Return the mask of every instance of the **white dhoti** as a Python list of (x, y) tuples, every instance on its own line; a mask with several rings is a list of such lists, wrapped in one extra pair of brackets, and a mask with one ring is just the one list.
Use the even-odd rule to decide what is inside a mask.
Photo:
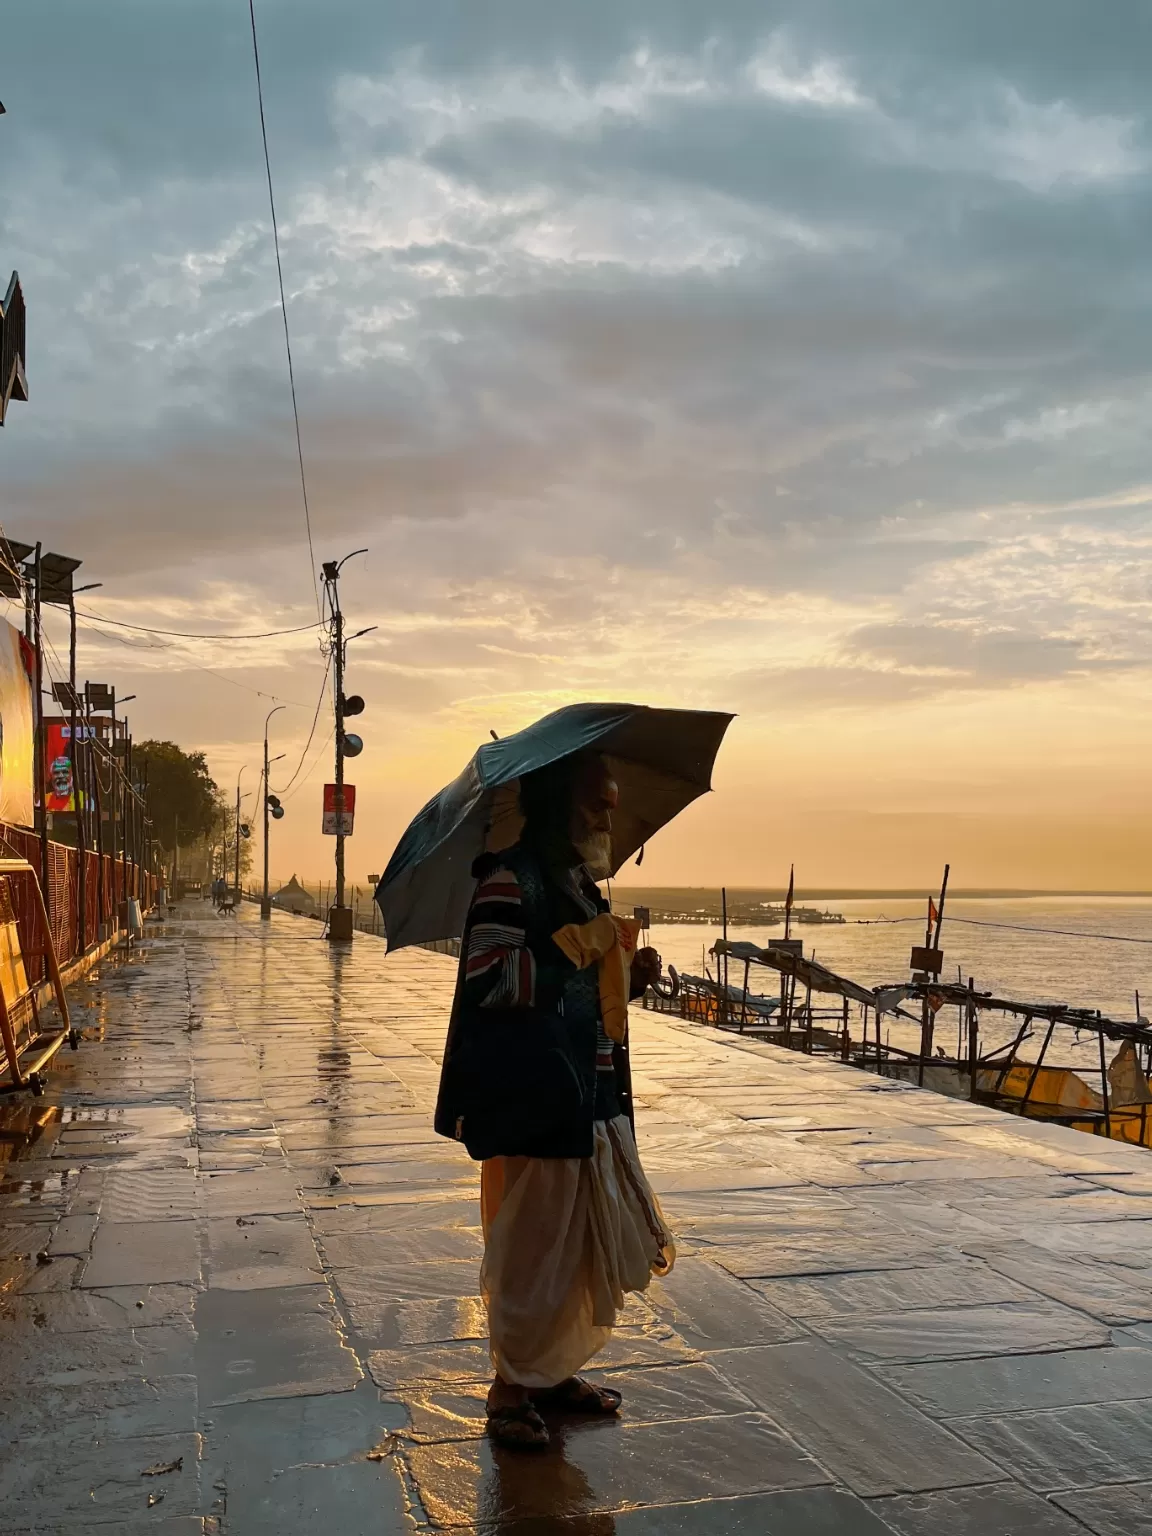
[(502, 1379), (531, 1388), (550, 1388), (578, 1372), (607, 1342), (626, 1293), (646, 1290), (653, 1274), (666, 1274), (674, 1262), (674, 1247), (658, 1203), (643, 1174), (629, 1121), (623, 1116), (595, 1124), (593, 1157), (560, 1159), (499, 1156), (482, 1162), (481, 1204), (485, 1243), (480, 1286), (488, 1314), (491, 1360)]

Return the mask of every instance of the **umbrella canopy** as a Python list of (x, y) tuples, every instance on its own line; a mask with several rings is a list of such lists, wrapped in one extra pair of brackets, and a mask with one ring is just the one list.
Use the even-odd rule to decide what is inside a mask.
[(662, 826), (710, 788), (713, 762), (732, 715), (726, 713), (652, 708), (640, 705), (607, 703), (567, 705), (514, 735), (481, 746), (462, 773), (423, 807), (401, 838), (376, 890), (390, 950), (417, 943), (461, 936), (475, 885), (471, 866), (480, 854), (512, 845), (519, 835), (518, 784), (520, 777), (589, 748), (603, 754), (620, 789), (620, 803), (613, 815), (613, 873)]

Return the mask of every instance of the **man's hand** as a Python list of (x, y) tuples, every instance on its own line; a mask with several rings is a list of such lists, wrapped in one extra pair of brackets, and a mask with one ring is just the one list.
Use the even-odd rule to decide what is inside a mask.
[(631, 965), (631, 994), (633, 998), (641, 996), (649, 985), (653, 985), (661, 979), (662, 971), (662, 960), (660, 955), (653, 947), (645, 947), (637, 950)]

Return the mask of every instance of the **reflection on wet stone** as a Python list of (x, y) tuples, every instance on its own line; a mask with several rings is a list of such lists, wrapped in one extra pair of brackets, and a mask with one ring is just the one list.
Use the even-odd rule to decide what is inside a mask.
[[(430, 1125), (454, 970), (446, 958), (361, 938), (339, 957), (291, 918), (206, 922), (194, 908), (166, 936), (81, 986), (101, 1035), (61, 1061), (44, 1100), (0, 1102), (0, 1487), (5, 1530), (199, 1533), (210, 1516), (219, 1536), (455, 1530), (466, 1536), (899, 1536), (1062, 1536), (1079, 1521), (1109, 1536), (1140, 1529), (1151, 1439), (1152, 1349), (1140, 1328), (1107, 1330), (1150, 1314), (1152, 1181), (1144, 1151), (1117, 1145), (1074, 1155), (1062, 1131), (903, 1087), (882, 1086), (843, 1067), (639, 1013), (633, 1050), (641, 1144), (681, 1239), (678, 1267), (625, 1309), (615, 1336), (588, 1371), (625, 1395), (620, 1420), (553, 1421), (553, 1448), (530, 1458), (494, 1449), (484, 1430), (489, 1370), (479, 1279), (478, 1170)], [(182, 1470), (154, 1478), (165, 1499), (148, 1510), (145, 1470), (183, 1457)]]

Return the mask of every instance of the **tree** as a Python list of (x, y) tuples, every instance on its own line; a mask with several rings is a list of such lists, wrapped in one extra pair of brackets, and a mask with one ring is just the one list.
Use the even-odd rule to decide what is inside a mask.
[(178, 834), (181, 846), (214, 832), (218, 824), (220, 791), (210, 775), (205, 754), (201, 752), (186, 752), (173, 742), (149, 740), (133, 746), (133, 766), (139, 782), (147, 778), (147, 804), (155, 835), (164, 849), (175, 849)]

